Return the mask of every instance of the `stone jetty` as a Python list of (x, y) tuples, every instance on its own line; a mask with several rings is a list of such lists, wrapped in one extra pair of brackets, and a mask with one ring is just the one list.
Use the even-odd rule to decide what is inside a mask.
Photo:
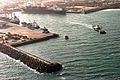
[(19, 49), (18, 49), (6, 44), (1, 44), (0, 42), (0, 51), (9, 56), (17, 60), (19, 60), (31, 68), (36, 70), (36, 71), (40, 72), (44, 73), (42, 72), (50, 73), (58, 71), (62, 69), (62, 65), (58, 63), (52, 63), (47, 61), (35, 56), (28, 53)]
[(58, 63), (52, 63), (50, 62), (35, 56), (22, 50), (16, 48), (14, 47), (19, 46), (32, 43), (40, 41), (49, 40), (47, 39), (55, 38), (59, 37), (59, 35), (54, 33), (48, 32), (50, 33), (44, 33), (44, 31), (39, 29), (32, 30), (27, 27), (25, 27), (15, 24), (7, 22), (1, 21), (0, 22), (0, 52), (2, 52), (7, 55), (17, 60), (19, 60), (25, 64), (29, 67), (36, 70), (37, 71), (41, 73), (50, 73), (58, 71), (62, 69), (62, 65)]

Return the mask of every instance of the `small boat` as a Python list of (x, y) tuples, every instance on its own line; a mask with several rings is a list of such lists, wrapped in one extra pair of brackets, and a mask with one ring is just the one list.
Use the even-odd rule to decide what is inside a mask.
[(23, 27), (27, 27), (28, 23), (24, 22), (21, 22), (21, 23)]
[(67, 36), (65, 36), (65, 39), (68, 40), (70, 38)]
[(43, 28), (42, 28), (39, 30), (47, 31), (49, 30), (45, 27)]
[(32, 23), (32, 28), (37, 29), (41, 28), (40, 27), (35, 21)]
[(46, 27), (39, 29), (44, 31), (42, 32), (44, 33), (50, 33)]
[(20, 22), (19, 18), (14, 15), (14, 16), (10, 21), (10, 22), (15, 24), (19, 24)]
[(101, 29), (103, 28), (98, 25), (93, 25), (92, 27), (93, 29), (101, 34), (105, 34), (107, 33), (103, 30)]
[(107, 33), (103, 30), (100, 30), (99, 33), (101, 34), (105, 34)]

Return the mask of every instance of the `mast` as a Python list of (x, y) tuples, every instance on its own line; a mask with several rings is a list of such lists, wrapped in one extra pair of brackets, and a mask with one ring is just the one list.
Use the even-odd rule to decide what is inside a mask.
[(30, 1), (32, 2), (32, 6), (36, 6), (36, 1), (34, 0)]
[(45, 6), (43, 0), (39, 0), (40, 6), (43, 7)]

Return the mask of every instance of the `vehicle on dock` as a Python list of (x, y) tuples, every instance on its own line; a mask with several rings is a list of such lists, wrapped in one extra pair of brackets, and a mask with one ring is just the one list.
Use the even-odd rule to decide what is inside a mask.
[(8, 25), (8, 22), (2, 21), (0, 21), (0, 29), (5, 29), (10, 27), (12, 26)]
[(101, 29), (103, 28), (98, 25), (93, 25), (92, 27), (93, 29), (101, 34), (105, 34), (107, 33), (103, 30)]

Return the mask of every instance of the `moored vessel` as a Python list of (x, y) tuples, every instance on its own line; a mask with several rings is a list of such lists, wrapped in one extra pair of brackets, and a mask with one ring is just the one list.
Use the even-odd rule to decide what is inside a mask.
[(49, 6), (44, 6), (44, 5), (41, 0), (41, 3), (39, 5), (33, 4), (35, 5), (30, 4), (22, 8), (22, 10), (24, 13), (35, 14), (66, 14), (66, 7), (65, 6), (63, 7), (57, 5)]
[(14, 16), (10, 21), (11, 23), (18, 24), (20, 23), (20, 21), (18, 17), (14, 15)]

